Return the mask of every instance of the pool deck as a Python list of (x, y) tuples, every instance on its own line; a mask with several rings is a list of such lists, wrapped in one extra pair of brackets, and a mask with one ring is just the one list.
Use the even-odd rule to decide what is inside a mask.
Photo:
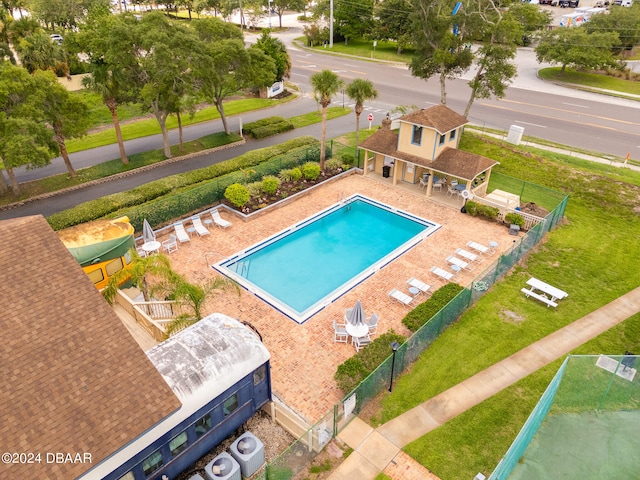
[[(205, 313), (219, 312), (250, 323), (258, 329), (271, 355), (273, 392), (292, 409), (312, 425), (344, 397), (332, 379), (338, 366), (356, 352), (350, 344), (334, 343), (332, 321), (343, 318), (344, 310), (353, 306), (360, 299), (367, 315), (375, 311), (380, 315), (379, 334), (391, 329), (407, 337), (411, 334), (400, 322), (409, 310), (387, 296), (394, 287), (408, 294), (406, 280), (415, 277), (431, 285), (434, 292), (444, 283), (429, 273), (433, 265), (448, 270), (445, 259), (471, 240), (487, 245), (491, 241), (497, 242), (499, 252), (511, 247), (516, 237), (509, 235), (505, 226), (460, 214), (461, 200), (448, 198), (445, 194), (438, 194), (430, 201), (419, 188), (394, 187), (373, 177), (355, 174), (321, 185), (299, 199), (246, 221), (222, 209), (222, 217), (234, 223), (229, 229), (220, 229), (209, 225), (212, 234), (201, 237), (193, 234), (190, 242), (179, 245), (178, 251), (170, 255), (173, 268), (193, 282), (201, 283), (218, 275), (210, 265), (332, 205), (342, 198), (358, 193), (442, 225), (438, 231), (386, 266), (302, 324), (298, 324), (244, 289), (239, 296), (234, 292), (214, 292), (207, 301)], [(454, 281), (465, 286), (498, 258), (497, 254), (484, 259), (473, 272), (460, 272)], [(305, 258), (291, 258), (301, 269), (305, 268)]]

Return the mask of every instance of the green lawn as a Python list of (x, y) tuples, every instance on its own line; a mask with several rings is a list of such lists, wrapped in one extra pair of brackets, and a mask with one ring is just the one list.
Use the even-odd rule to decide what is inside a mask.
[[(111, 127), (98, 132), (90, 134), (79, 139), (71, 139), (66, 142), (67, 148), (70, 153), (116, 143), (115, 129)], [(265, 108), (285, 102), (296, 97), (291, 96), (284, 100), (252, 98), (248, 99), (232, 100), (224, 103), (225, 115), (229, 117), (246, 112)], [(157, 120), (152, 115), (151, 118), (140, 119), (134, 122), (121, 124), (122, 133), (124, 140), (128, 140), (161, 133)], [(185, 127), (192, 124), (204, 122), (220, 118), (215, 107), (205, 107), (191, 116), (187, 114), (182, 116), (182, 123)], [(177, 128), (177, 118), (172, 115), (167, 120), (167, 129)], [(104, 110), (108, 113), (108, 109), (104, 106)]]
[(627, 93), (640, 95), (640, 82), (604, 75), (576, 71), (571, 69), (567, 69), (562, 73), (560, 67), (552, 67), (539, 70), (538, 75), (545, 80), (569, 83), (581, 86), (613, 90), (622, 93)]
[[(400, 54), (397, 53), (397, 47), (396, 42), (378, 41), (375, 49), (372, 41), (361, 39), (350, 39), (345, 46), (345, 42), (334, 42), (332, 49), (322, 45), (311, 48), (314, 50), (321, 51), (325, 51), (329, 53), (342, 53), (361, 57), (364, 59), (372, 59), (406, 63), (410, 62), (413, 51), (409, 49)], [(306, 37), (301, 37), (296, 40), (306, 46)]]
[[(564, 223), (550, 233), (537, 249), (517, 265), (433, 344), (397, 383), (392, 394), (384, 395), (381, 412), (372, 420), (376, 424), (387, 421), (545, 336), (576, 320), (634, 288), (640, 284), (640, 270), (627, 267), (636, 264), (640, 251), (637, 232), (637, 210), (640, 206), (640, 173), (623, 170), (608, 173), (588, 165), (573, 166), (568, 159), (561, 163), (536, 155), (519, 155), (495, 145), (482, 143), (466, 133), (461, 144), (463, 149), (500, 159), (498, 171), (571, 194)], [(535, 373), (411, 444), (405, 449), (410, 455), (443, 479), (469, 479), (481, 470), (485, 475), (493, 469), (514, 438), (560, 364), (560, 360)], [(625, 350), (640, 351), (640, 314), (579, 348), (575, 353), (601, 353), (622, 354)], [(520, 289), (531, 275), (569, 292), (569, 297), (561, 301), (557, 309), (551, 309), (522, 295)]]

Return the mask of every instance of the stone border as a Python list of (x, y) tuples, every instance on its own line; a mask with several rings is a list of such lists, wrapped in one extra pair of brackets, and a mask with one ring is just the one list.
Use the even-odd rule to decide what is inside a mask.
[(128, 171), (116, 174), (106, 177), (59, 190), (31, 197), (22, 201), (0, 206), (0, 211), (5, 211), (13, 209), (35, 201), (51, 198), (60, 195), (70, 192), (79, 190), (111, 181), (141, 173), (169, 164), (191, 159), (231, 148), (245, 144), (247, 140), (243, 139), (237, 142), (231, 143), (181, 156), (178, 156)]

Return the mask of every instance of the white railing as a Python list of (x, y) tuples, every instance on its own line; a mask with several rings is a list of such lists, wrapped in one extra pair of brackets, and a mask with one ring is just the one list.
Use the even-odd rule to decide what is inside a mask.
[(545, 221), (545, 219), (534, 215), (523, 212), (523, 211), (505, 207), (482, 197), (477, 196), (473, 198), (474, 202), (492, 207), (500, 209), (496, 220), (504, 222), (507, 214), (514, 213), (523, 217), (524, 221), (523, 230), (530, 230), (534, 226)]

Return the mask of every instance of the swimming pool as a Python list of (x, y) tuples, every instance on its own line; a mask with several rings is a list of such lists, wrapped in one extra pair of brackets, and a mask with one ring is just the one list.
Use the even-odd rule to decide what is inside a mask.
[(408, 214), (360, 195), (355, 195), (265, 240), (214, 265), (215, 269), (233, 279), (242, 286), (297, 322), (302, 323), (366, 278), (440, 228), (438, 224)]

